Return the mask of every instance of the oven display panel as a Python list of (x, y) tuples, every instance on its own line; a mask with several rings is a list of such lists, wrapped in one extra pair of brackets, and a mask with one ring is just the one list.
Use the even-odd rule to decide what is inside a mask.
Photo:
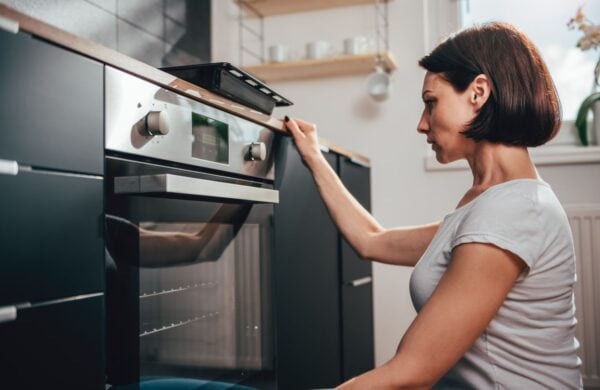
[(192, 157), (209, 161), (225, 164), (229, 164), (229, 129), (227, 124), (200, 114), (192, 112), (192, 133), (193, 137), (192, 150)]

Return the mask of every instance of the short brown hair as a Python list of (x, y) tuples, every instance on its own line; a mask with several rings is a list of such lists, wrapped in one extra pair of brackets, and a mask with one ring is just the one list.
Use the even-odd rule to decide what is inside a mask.
[(438, 73), (452, 85), (457, 92), (464, 92), (477, 75), (485, 74), (492, 85), (490, 96), (475, 118), (467, 126), (463, 133), (467, 137), (478, 141), (485, 140), (496, 143), (523, 146), (538, 146), (553, 138), (560, 126), (560, 104), (555, 87), (545, 64), (532, 42), (521, 32), (510, 24), (494, 22), (468, 28), (448, 38), (440, 44), (429, 54), (419, 60), (419, 65), (432, 73)]

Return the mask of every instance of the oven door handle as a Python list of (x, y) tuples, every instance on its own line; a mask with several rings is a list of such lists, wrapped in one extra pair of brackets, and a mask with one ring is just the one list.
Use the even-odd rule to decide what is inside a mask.
[(279, 191), (270, 189), (202, 179), (170, 174), (157, 174), (155, 175), (129, 176), (115, 177), (114, 182), (114, 190), (115, 194), (159, 194), (180, 195), (228, 199), (261, 203), (268, 203), (275, 204), (279, 203)]

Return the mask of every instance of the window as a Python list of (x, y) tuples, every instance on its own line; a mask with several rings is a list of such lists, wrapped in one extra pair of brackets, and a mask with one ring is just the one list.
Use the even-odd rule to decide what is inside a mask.
[[(570, 18), (575, 15), (577, 8), (582, 5), (584, 13), (593, 19), (600, 18), (600, 1), (596, 0), (581, 1), (565, 0), (529, 0), (525, 2), (521, 0), (506, 0), (500, 1), (478, 0), (467, 0), (461, 2), (460, 11), (460, 19), (462, 27), (492, 21), (499, 21), (511, 23), (524, 32), (534, 43), (540, 52), (549, 69), (559, 94), (562, 107), (563, 121), (575, 120), (579, 106), (585, 97), (591, 93), (593, 85), (593, 71), (598, 58), (598, 52), (594, 50), (583, 51), (575, 46), (582, 32), (576, 30), (569, 30), (566, 25)], [(600, 20), (592, 20), (598, 24)]]
[[(598, 58), (598, 51), (594, 50), (583, 51), (575, 46), (582, 34), (577, 30), (569, 30), (567, 24), (570, 18), (574, 16), (579, 6), (583, 6), (583, 11), (594, 23), (600, 23), (600, 0), (513, 0), (494, 1), (490, 0), (424, 0), (425, 44), (426, 53), (431, 51), (443, 38), (456, 31), (474, 24), (495, 21), (511, 23), (524, 32), (536, 45), (548, 67), (557, 89), (562, 107), (562, 126), (557, 136), (546, 145), (530, 150), (534, 162), (538, 165), (545, 165), (600, 162), (600, 146), (581, 147), (574, 124), (577, 111), (583, 99), (591, 93), (593, 86), (593, 71)], [(439, 170), (468, 169), (467, 164), (463, 161), (442, 165), (438, 163), (430, 150), (425, 158), (426, 170)]]

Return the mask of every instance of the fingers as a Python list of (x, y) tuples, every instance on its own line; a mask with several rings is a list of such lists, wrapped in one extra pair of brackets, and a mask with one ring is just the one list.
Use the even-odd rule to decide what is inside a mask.
[(295, 120), (290, 118), (286, 116), (284, 122), (285, 125), (287, 129), (291, 132), (294, 139), (299, 138), (297, 137), (303, 138), (305, 137), (304, 133), (301, 131), (298, 125)]
[(312, 123), (304, 121), (304, 120), (296, 118), (294, 118), (294, 119), (302, 130), (306, 133), (308, 133), (316, 130), (316, 125)]
[(316, 125), (312, 123), (296, 118), (290, 118), (286, 116), (284, 120), (284, 123), (289, 130), (294, 134), (300, 132), (304, 136), (316, 131)]

